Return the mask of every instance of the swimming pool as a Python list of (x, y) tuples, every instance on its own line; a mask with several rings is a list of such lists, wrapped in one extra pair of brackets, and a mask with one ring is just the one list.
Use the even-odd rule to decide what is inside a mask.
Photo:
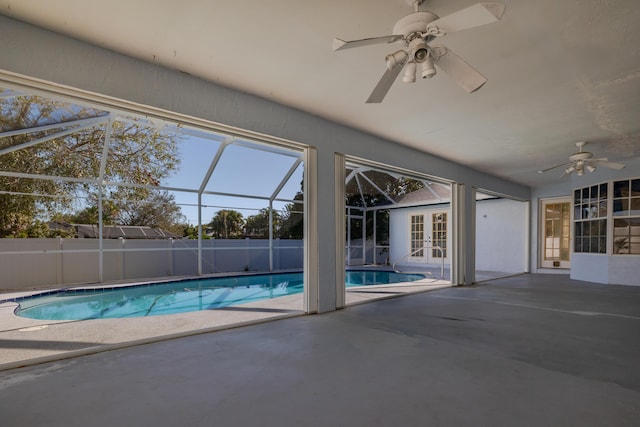
[[(124, 318), (162, 315), (214, 309), (288, 295), (303, 293), (303, 272), (298, 273), (282, 273), (196, 279), (139, 285), (99, 288), (66, 289), (15, 299), (20, 305), (15, 312), (18, 316), (43, 320), (83, 320), (105, 318)], [(346, 274), (346, 286), (351, 287), (408, 282), (424, 279), (425, 275), (396, 273), (387, 271), (349, 270)]]

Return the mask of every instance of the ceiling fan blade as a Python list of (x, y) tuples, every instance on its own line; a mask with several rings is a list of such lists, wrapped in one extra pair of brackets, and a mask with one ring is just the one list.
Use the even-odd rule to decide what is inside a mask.
[(333, 50), (335, 51), (364, 46), (376, 44), (387, 43), (391, 43), (402, 39), (405, 37), (402, 35), (390, 35), (386, 36), (369, 38), (359, 40), (347, 41), (338, 38), (334, 38), (333, 43)]
[(621, 169), (625, 168), (626, 165), (619, 163), (614, 162), (610, 162), (605, 158), (601, 159), (595, 159), (591, 160), (592, 163), (596, 163), (599, 166), (601, 166), (617, 170), (621, 170)]
[[(558, 168), (563, 167), (567, 165), (571, 164), (571, 162), (566, 162), (568, 163), (565, 163), (553, 166), (542, 170), (538, 170), (538, 173), (544, 173)], [(564, 177), (564, 174), (563, 175)]]
[(435, 46), (430, 49), (434, 57), (434, 63), (461, 87), (469, 93), (472, 93), (482, 87), (488, 81), (485, 77), (449, 49), (442, 46)]
[[(435, 28), (437, 33), (450, 33), (480, 26), (496, 22), (500, 20), (505, 10), (505, 5), (496, 3), (479, 3), (433, 21), (427, 25), (427, 32)], [(444, 34), (435, 34), (439, 36)]]
[(403, 68), (405, 64), (403, 64), (392, 68), (393, 69), (387, 69), (369, 97), (365, 103), (380, 103), (384, 98), (392, 85)]

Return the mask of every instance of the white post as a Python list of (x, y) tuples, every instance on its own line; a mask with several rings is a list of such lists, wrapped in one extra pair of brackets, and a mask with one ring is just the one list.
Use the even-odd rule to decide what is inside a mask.
[(305, 285), (304, 290), (304, 311), (308, 313), (314, 313), (319, 311), (319, 268), (318, 221), (318, 166), (317, 151), (310, 147), (305, 149), (304, 156), (305, 154), (303, 185), (304, 203), (304, 257), (303, 280)]
[(99, 260), (99, 282), (103, 282), (103, 189), (104, 187), (102, 183), (100, 183), (100, 188), (98, 196), (98, 228)]
[(197, 238), (197, 273), (199, 276), (202, 275), (202, 192), (198, 191), (198, 220), (197, 231), (198, 229)]
[(272, 200), (269, 200), (269, 272), (273, 271), (273, 205)]
[(345, 196), (346, 176), (345, 157), (341, 154), (336, 154), (334, 162), (334, 196), (335, 210), (334, 214), (336, 223), (335, 230), (335, 264), (336, 309), (344, 308), (346, 303), (346, 293), (345, 284), (346, 280), (345, 263)]

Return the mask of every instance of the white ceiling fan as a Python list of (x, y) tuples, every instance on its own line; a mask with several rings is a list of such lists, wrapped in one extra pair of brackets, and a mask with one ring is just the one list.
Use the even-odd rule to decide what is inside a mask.
[(601, 166), (617, 170), (623, 169), (626, 165), (619, 163), (609, 162), (607, 158), (593, 158), (593, 154), (589, 152), (583, 151), (583, 147), (588, 143), (586, 142), (582, 141), (575, 144), (579, 149), (579, 151), (569, 157), (569, 162), (554, 166), (543, 170), (539, 170), (538, 173), (544, 173), (551, 170), (562, 167), (567, 166), (563, 172), (562, 176), (568, 175), (575, 172), (579, 176), (585, 175), (584, 174), (585, 169), (590, 172), (594, 172), (597, 168), (597, 166)]
[(414, 12), (400, 19), (394, 26), (392, 35), (348, 41), (336, 38), (333, 42), (333, 51), (383, 43), (391, 43), (399, 41), (404, 44), (404, 48), (386, 56), (385, 61), (388, 68), (366, 102), (371, 103), (380, 103), (384, 98), (399, 74), (404, 69), (403, 82), (408, 83), (415, 82), (418, 65), (421, 65), (421, 78), (432, 78), (436, 73), (435, 65), (469, 93), (476, 91), (486, 83), (487, 79), (471, 66), (443, 45), (429, 45), (436, 38), (454, 32), (500, 21), (506, 5), (494, 3), (478, 3), (442, 18), (431, 12), (418, 10), (424, 0), (407, 0), (408, 4), (414, 8)]

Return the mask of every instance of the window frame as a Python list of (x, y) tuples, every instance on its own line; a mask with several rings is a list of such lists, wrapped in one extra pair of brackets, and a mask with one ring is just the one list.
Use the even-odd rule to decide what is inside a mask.
[[(640, 178), (629, 178), (612, 181), (612, 190), (611, 195), (612, 205), (611, 214), (612, 218), (611, 225), (611, 251), (612, 255), (618, 255), (627, 256), (640, 255), (640, 209), (633, 211), (634, 203), (640, 206)], [(620, 188), (619, 184), (626, 182), (627, 195), (621, 196), (616, 195), (617, 188)], [(616, 223), (620, 223), (624, 221), (626, 222), (625, 228), (627, 229), (625, 233), (618, 233), (616, 230), (622, 227), (616, 227)], [(622, 208), (626, 202), (627, 209), (616, 211), (616, 206), (619, 202)], [(618, 245), (624, 243), (626, 239), (626, 246)], [(634, 195), (634, 184), (637, 189)], [(621, 251), (625, 249), (629, 252)], [(622, 236), (623, 240), (619, 241)], [(634, 230), (637, 234), (633, 234)]]
[[(609, 254), (608, 236), (611, 234), (608, 229), (610, 214), (609, 202), (611, 193), (609, 183), (598, 183), (593, 185), (572, 189), (573, 223), (573, 252), (587, 254)], [(595, 250), (591, 249), (594, 247), (595, 242)]]
[[(640, 177), (630, 177), (621, 179), (614, 179), (590, 185), (572, 189), (571, 201), (572, 205), (573, 246), (572, 253), (579, 254), (589, 254), (615, 256), (640, 256)], [(590, 250), (595, 238), (598, 243), (597, 251)], [(586, 240), (589, 246), (587, 251), (582, 250)], [(626, 246), (620, 244), (622, 238), (628, 242)], [(625, 233), (616, 228), (628, 227)], [(626, 225), (615, 227), (624, 221)], [(603, 196), (603, 189), (606, 189), (606, 197)], [(605, 242), (605, 247), (602, 251), (602, 243)], [(594, 198), (594, 189), (598, 190)]]

